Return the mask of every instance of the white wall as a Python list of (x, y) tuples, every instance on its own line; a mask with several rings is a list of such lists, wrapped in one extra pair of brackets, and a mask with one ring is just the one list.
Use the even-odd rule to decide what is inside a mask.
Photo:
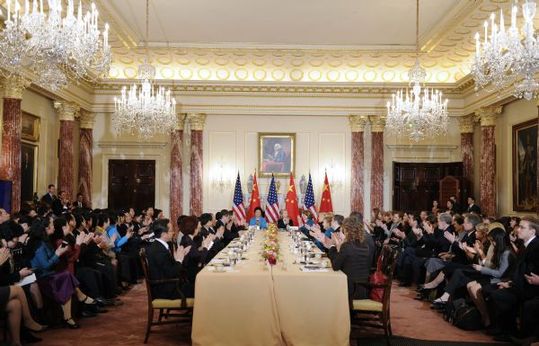
[[(416, 143), (403, 136), (392, 135), (385, 131), (384, 136), (384, 209), (391, 210), (393, 206), (393, 162), (437, 162), (441, 163), (448, 162), (462, 162), (462, 157), (460, 143), (460, 134), (457, 118), (450, 118), (447, 134), (443, 136), (434, 138), (428, 137)], [(371, 160), (371, 154), (370, 153), (371, 147), (369, 138), (369, 143), (366, 147), (366, 160)], [(369, 165), (367, 181), (370, 185), (370, 165)], [(370, 210), (370, 198), (368, 203), (365, 210)]]
[(518, 100), (504, 106), (502, 114), (497, 118), (496, 125), (496, 161), (497, 176), (496, 185), (498, 194), (497, 197), (498, 213), (501, 215), (526, 214), (532, 214), (513, 211), (513, 186), (512, 161), (513, 157), (512, 152), (512, 126), (538, 117), (538, 109), (535, 101)]
[[(57, 139), (59, 134), (59, 121), (51, 100), (28, 89), (24, 91), (21, 106), (22, 110), (40, 118), (40, 139), (38, 143), (38, 155), (37, 190), (39, 197), (46, 192), (48, 184), (57, 184), (58, 166), (57, 147), (58, 143)], [(78, 158), (78, 131), (75, 131), (77, 138), (74, 142), (76, 152), (74, 157)], [(76, 185), (77, 177), (75, 175), (74, 180), (75, 187)], [(77, 172), (75, 167), (75, 173)]]
[[(327, 169), (330, 183), (337, 181), (340, 183), (332, 185), (332, 197), (334, 212), (347, 215), (350, 211), (350, 177), (351, 135), (347, 116), (294, 116), (242, 115), (208, 115), (204, 131), (204, 198), (203, 202), (204, 210), (213, 212), (225, 208), (231, 208), (235, 178), (239, 170), (242, 183), (243, 193), (247, 193), (247, 179), (254, 171), (258, 164), (258, 132), (287, 132), (296, 134), (296, 158), (295, 179), (297, 186), (302, 175), (307, 176), (311, 172), (317, 204), (320, 200), (324, 176), (324, 170)], [(266, 196), (269, 186), (270, 178), (259, 178), (259, 184), (262, 200)], [(278, 193), (286, 194), (289, 181), (289, 177), (278, 179), (280, 186)], [(216, 183), (222, 177), (229, 183), (222, 191)]]
[[(156, 160), (155, 203), (155, 207), (164, 211), (165, 215), (169, 215), (170, 148), (170, 140), (169, 136), (159, 136), (146, 140), (127, 135), (115, 136), (111, 130), (110, 117), (111, 113), (97, 113), (95, 119), (95, 126), (93, 132), (94, 139), (93, 150), (93, 171), (92, 194), (92, 202), (94, 208), (106, 208), (108, 205), (108, 160), (115, 159), (152, 160)], [(125, 193), (131, 193), (129, 190)]]

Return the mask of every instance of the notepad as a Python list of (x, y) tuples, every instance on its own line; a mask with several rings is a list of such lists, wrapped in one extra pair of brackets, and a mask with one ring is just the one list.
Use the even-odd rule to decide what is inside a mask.
[(30, 274), (32, 275), (27, 276), (21, 280), (21, 281), (16, 284), (18, 286), (25, 286), (34, 282), (37, 280), (35, 274)]

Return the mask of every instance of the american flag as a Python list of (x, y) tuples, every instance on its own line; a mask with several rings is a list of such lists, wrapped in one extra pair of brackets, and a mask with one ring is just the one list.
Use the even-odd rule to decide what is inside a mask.
[(269, 189), (267, 200), (266, 212), (265, 212), (268, 222), (272, 223), (276, 223), (279, 218), (279, 208), (277, 195), (274, 178), (272, 174), (272, 177)]
[(245, 209), (243, 203), (243, 197), (241, 185), (239, 171), (238, 173), (234, 192), (233, 205), (233, 211), (238, 224), (246, 221), (246, 214)]
[(309, 178), (306, 192), (304, 200), (304, 205), (306, 209), (310, 211), (312, 215), (314, 220), (318, 220), (318, 214), (316, 209), (315, 202), (313, 187), (311, 176), (310, 172), (309, 174)]

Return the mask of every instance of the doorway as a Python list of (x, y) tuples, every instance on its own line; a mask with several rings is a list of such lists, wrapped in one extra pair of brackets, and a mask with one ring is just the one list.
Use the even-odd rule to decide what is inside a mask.
[(155, 160), (109, 160), (108, 165), (109, 170), (108, 183), (108, 208), (115, 210), (132, 207), (139, 210), (154, 206), (155, 200)]
[[(452, 176), (462, 181), (462, 175), (463, 169), (462, 162), (440, 163), (407, 163), (393, 162), (393, 209), (396, 210), (416, 213), (424, 210), (429, 211), (432, 209), (432, 200), (439, 200), (440, 184), (440, 180), (447, 176)], [(463, 182), (460, 195), (461, 199), (459, 203), (463, 205), (462, 199), (467, 197), (468, 193), (468, 183)], [(445, 203), (448, 201), (438, 201), (441, 209), (445, 209)]]

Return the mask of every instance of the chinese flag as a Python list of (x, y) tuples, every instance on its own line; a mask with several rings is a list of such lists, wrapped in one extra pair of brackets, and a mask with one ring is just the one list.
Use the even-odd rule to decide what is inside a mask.
[(321, 213), (333, 213), (332, 201), (331, 196), (330, 188), (327, 175), (326, 171), (323, 189), (319, 211)]
[(285, 202), (287, 211), (290, 219), (292, 220), (294, 227), (299, 225), (298, 219), (300, 214), (299, 212), (297, 194), (294, 179), (292, 174), (290, 174), (290, 180)]
[(255, 212), (255, 208), (260, 207), (261, 207), (260, 200), (259, 190), (257, 182), (256, 173), (255, 171), (253, 182), (253, 188), (250, 201), (249, 208), (247, 215), (247, 223), (253, 217), (254, 217)]

